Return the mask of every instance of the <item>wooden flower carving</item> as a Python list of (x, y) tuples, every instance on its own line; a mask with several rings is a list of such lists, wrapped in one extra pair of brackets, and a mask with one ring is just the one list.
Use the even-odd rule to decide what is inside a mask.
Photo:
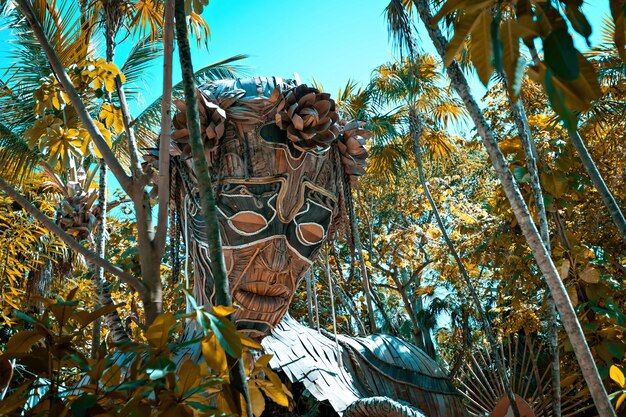
[(309, 150), (319, 146), (326, 149), (339, 135), (338, 116), (335, 110), (335, 104), (328, 93), (320, 93), (317, 89), (301, 85), (286, 93), (278, 105), (275, 120), (278, 127), (286, 131), (288, 139), (295, 145), (305, 150)]
[(356, 185), (357, 178), (365, 173), (365, 166), (368, 153), (364, 146), (367, 140), (371, 138), (373, 133), (363, 128), (364, 122), (352, 121), (344, 125), (342, 134), (339, 138), (337, 145), (341, 155), (341, 159), (345, 172), (350, 178), (352, 185)]
[[(207, 153), (214, 149), (217, 145), (218, 141), (223, 135), (225, 131), (226, 111), (217, 103), (207, 98), (199, 89), (197, 93), (199, 109), (202, 137), (205, 149)], [(186, 106), (183, 100), (175, 100), (175, 104), (178, 110), (173, 119), (174, 131), (172, 135), (172, 139), (182, 145), (182, 153), (187, 156), (191, 154), (189, 142), (189, 132), (187, 122)]]

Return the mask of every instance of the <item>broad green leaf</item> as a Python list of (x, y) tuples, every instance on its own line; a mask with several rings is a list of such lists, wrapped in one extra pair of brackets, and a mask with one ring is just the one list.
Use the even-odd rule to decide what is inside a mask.
[(495, 16), (492, 21), (490, 29), (491, 33), (492, 61), (492, 63), (497, 73), (503, 73), (503, 45), (500, 32), (500, 28), (501, 16), (499, 8)]
[(574, 45), (573, 40), (566, 27), (558, 27), (551, 32), (543, 41), (544, 55), (544, 59), (547, 66), (552, 70), (554, 74), (564, 80), (571, 81), (575, 80), (580, 75), (580, 68), (577, 56), (577, 51)]
[(555, 112), (560, 118), (567, 130), (575, 130), (577, 125), (576, 117), (571, 110), (567, 107), (565, 97), (563, 93), (555, 84), (556, 77), (552, 76), (552, 70), (548, 69), (545, 71), (544, 84), (545, 88), (552, 107)]
[(228, 319), (211, 314), (208, 314), (211, 324), (211, 328), (216, 336), (219, 343), (226, 352), (233, 358), (237, 358), (241, 357), (242, 349), (242, 343), (236, 328), (234, 324)]

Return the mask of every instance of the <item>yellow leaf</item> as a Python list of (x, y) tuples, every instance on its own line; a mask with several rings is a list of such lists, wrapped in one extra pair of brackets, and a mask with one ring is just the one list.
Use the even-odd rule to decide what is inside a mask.
[(44, 334), (38, 331), (34, 330), (23, 330), (13, 335), (8, 342), (6, 348), (5, 353), (21, 353), (28, 352), (31, 348), (31, 347), (45, 336)]
[(580, 273), (580, 278), (584, 281), (588, 283), (593, 284), (598, 283), (600, 279), (600, 275), (598, 271), (594, 268), (590, 266)]
[(255, 417), (260, 417), (263, 412), (265, 408), (265, 400), (261, 392), (258, 387), (254, 384), (249, 384), (249, 393), (253, 411)]
[(177, 387), (181, 395), (183, 395), (197, 384), (200, 379), (200, 367), (193, 361), (188, 359), (183, 362), (178, 371), (178, 378)]
[(480, 14), (471, 32), (471, 42), (470, 53), (472, 62), (482, 83), (483, 83), (486, 87), (493, 72), (493, 67), (491, 59), (492, 46), (491, 39), (491, 27), (492, 17), (490, 9), (485, 9)]
[(460, 21), (456, 24), (454, 35), (448, 46), (444, 59), (444, 66), (448, 67), (461, 50), (465, 43), (467, 36), (474, 28), (478, 21), (480, 12), (475, 13), (467, 13), (461, 17)]
[(621, 388), (625, 388), (626, 382), (626, 380), (624, 374), (621, 369), (614, 365), (613, 364), (610, 368), (610, 373), (609, 371), (610, 378), (618, 384)]
[(568, 277), (569, 274), (570, 262), (568, 259), (563, 259), (559, 264), (557, 267), (557, 270), (561, 279), (564, 280)]
[(226, 317), (236, 311), (236, 308), (231, 306), (227, 306), (217, 305), (219, 306), (214, 306), (212, 309), (212, 314), (222, 317)]
[(617, 411), (621, 406), (626, 398), (626, 392), (625, 392), (621, 394), (616, 403), (615, 410)]
[(150, 326), (144, 335), (149, 342), (158, 347), (162, 347), (166, 345), (169, 337), (169, 332), (172, 327), (176, 324), (176, 320), (175, 316), (171, 313), (166, 313), (158, 316)]
[(289, 400), (287, 396), (283, 391), (281, 386), (277, 386), (273, 383), (269, 381), (265, 380), (256, 380), (257, 384), (266, 395), (273, 401), (277, 404), (287, 408), (289, 404)]
[(227, 368), (226, 354), (218, 342), (214, 333), (211, 333), (202, 340), (202, 354), (207, 364), (216, 374), (220, 375), (226, 372)]

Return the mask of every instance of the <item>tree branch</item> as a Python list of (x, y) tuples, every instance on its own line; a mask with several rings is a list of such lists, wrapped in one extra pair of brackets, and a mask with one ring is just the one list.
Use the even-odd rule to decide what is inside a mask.
[(164, 251), (167, 231), (169, 201), (170, 195), (170, 154), (169, 149), (171, 137), (171, 111), (172, 77), (173, 39), (174, 15), (174, 4), (172, 0), (167, 0), (164, 5), (165, 11), (164, 19), (163, 42), (164, 61), (163, 68), (164, 81), (161, 108), (161, 128), (159, 148), (159, 158), (158, 207), (157, 227), (154, 240), (157, 253), (161, 257)]
[(0, 177), (0, 189), (21, 206), (31, 215), (36, 219), (43, 224), (45, 228), (56, 235), (73, 250), (81, 254), (88, 260), (108, 272), (117, 276), (138, 292), (140, 296), (146, 293), (146, 289), (142, 282), (115, 265), (97, 255), (96, 253), (82, 245), (52, 220), (48, 217), (14, 189)]

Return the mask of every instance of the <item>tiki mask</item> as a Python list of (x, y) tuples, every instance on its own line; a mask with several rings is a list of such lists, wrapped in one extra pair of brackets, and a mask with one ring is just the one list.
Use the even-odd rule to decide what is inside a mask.
[[(360, 174), (366, 153), (363, 147), (365, 133), (357, 124), (341, 125), (335, 112), (334, 103), (328, 96), (308, 87), (285, 83), (279, 79), (255, 79), (218, 82), (202, 87), (199, 93), (205, 151), (214, 183), (221, 235), (232, 297), (238, 308), (234, 318), (238, 327), (254, 337), (263, 337), (276, 325), (287, 311), (294, 292), (324, 243), (337, 227), (351, 176)], [(180, 195), (183, 212), (181, 219), (195, 267), (194, 292), (199, 303), (211, 304), (214, 287), (203, 217), (197, 199), (196, 183), (188, 148), (184, 105), (178, 101), (180, 112), (175, 116), (173, 137), (177, 143), (173, 147), (178, 172), (184, 183)]]

